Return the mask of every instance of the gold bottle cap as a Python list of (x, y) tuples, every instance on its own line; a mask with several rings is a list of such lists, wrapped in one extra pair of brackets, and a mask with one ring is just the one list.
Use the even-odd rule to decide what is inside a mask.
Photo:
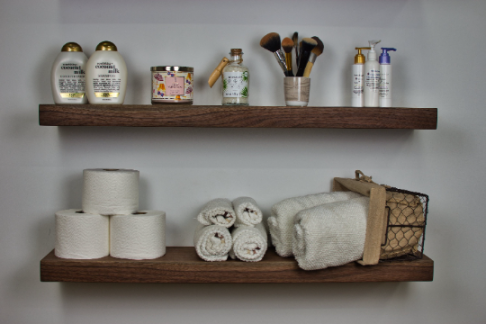
[(114, 43), (113, 43), (109, 41), (104, 41), (100, 43), (99, 43), (96, 48), (96, 51), (117, 51), (117, 48)]
[(64, 52), (81, 52), (83, 51), (80, 45), (74, 42), (68, 42), (62, 47), (61, 51)]
[(356, 55), (354, 60), (354, 64), (364, 64), (365, 62), (365, 57), (361, 52), (361, 50), (371, 50), (371, 47), (357, 47), (354, 49), (358, 50), (358, 54)]

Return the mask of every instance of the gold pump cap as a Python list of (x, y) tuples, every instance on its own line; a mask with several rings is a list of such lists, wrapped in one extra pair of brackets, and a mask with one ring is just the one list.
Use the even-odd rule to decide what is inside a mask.
[(356, 55), (354, 60), (354, 64), (364, 64), (365, 62), (365, 57), (361, 52), (361, 50), (371, 50), (371, 47), (357, 47), (354, 49), (358, 50), (358, 54)]
[(100, 43), (99, 43), (96, 48), (96, 51), (117, 51), (117, 48), (114, 43), (113, 43), (109, 41), (104, 41)]
[(61, 52), (81, 52), (83, 51), (80, 45), (74, 42), (68, 42), (62, 47)]

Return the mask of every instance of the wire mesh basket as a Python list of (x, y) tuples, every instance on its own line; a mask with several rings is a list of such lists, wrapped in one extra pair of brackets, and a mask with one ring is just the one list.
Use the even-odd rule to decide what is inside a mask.
[(423, 258), (423, 254), (425, 238), (425, 231), (427, 220), (429, 196), (424, 194), (400, 189), (392, 187), (386, 187), (386, 228), (384, 241), (381, 247), (380, 261), (414, 260)]

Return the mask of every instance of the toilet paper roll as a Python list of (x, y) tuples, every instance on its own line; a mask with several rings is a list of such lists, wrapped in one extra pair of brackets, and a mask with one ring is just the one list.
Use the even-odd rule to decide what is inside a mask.
[(83, 171), (83, 185), (82, 208), (84, 212), (93, 214), (110, 215), (120, 214), (125, 215), (130, 214), (138, 210), (139, 204), (139, 171), (126, 169), (87, 169)]
[(166, 254), (165, 233), (165, 224), (166, 214), (162, 211), (142, 211), (127, 215), (119, 215), (111, 216), (110, 221), (110, 252), (111, 256), (118, 258), (139, 260), (144, 259), (154, 259), (162, 256)]
[(92, 259), (104, 257), (109, 255), (109, 217), (105, 216), (85, 213), (81, 210), (73, 209), (59, 211), (55, 214), (56, 222), (56, 230), (55, 255), (60, 258), (79, 259)]

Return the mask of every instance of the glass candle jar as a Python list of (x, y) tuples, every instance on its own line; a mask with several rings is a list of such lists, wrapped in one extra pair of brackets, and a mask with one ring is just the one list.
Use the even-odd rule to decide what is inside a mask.
[(193, 104), (193, 82), (194, 78), (193, 71), (194, 71), (193, 67), (181, 66), (151, 66), (152, 78), (152, 104), (168, 103), (173, 104)]

